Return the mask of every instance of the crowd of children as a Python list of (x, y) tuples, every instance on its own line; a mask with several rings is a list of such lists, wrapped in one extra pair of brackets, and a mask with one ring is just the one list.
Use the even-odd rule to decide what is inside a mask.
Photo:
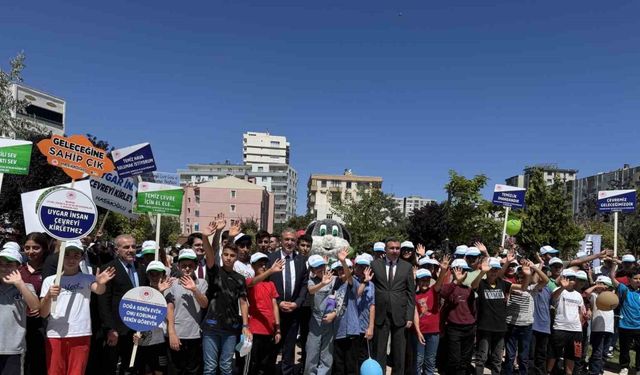
[[(263, 231), (254, 238), (241, 233), (237, 222), (225, 233), (226, 221), (220, 217), (200, 234), (194, 234), (172, 258), (163, 254), (160, 261), (144, 255), (154, 254), (156, 243), (145, 241), (136, 260), (130, 257), (136, 249), (131, 236), (118, 236), (115, 253), (110, 258), (98, 244), (65, 241), (62, 275), (47, 272), (45, 264), (58, 261), (44, 235), (30, 234), (22, 247), (13, 241), (5, 244), (0, 254), (0, 374), (62, 374), (107, 373), (116, 366), (120, 374), (275, 374), (280, 371), (276, 364), (285, 339), (281, 325), (283, 316), (290, 320), (295, 310), (304, 322), (294, 334), (304, 354), (296, 370), (303, 374), (359, 374), (360, 365), (370, 357), (389, 365), (395, 373), (400, 362), (405, 374), (430, 375), (438, 373), (456, 375), (483, 374), (487, 368), (493, 374), (603, 374), (606, 359), (619, 347), (619, 373), (626, 375), (631, 367), (629, 352), (640, 347), (640, 272), (635, 258), (629, 253), (618, 259), (608, 249), (593, 255), (578, 253), (571, 261), (560, 260), (558, 250), (546, 245), (527, 257), (514, 249), (497, 251), (493, 254), (481, 243), (458, 246), (452, 254), (441, 254), (403, 241), (400, 260), (411, 263), (416, 288), (398, 301), (411, 307), (413, 317), (406, 327), (406, 357), (394, 359), (389, 349), (383, 361), (373, 349), (376, 336), (376, 291), (372, 261), (385, 258), (388, 242), (382, 242), (350, 259), (347, 248), (337, 252), (335, 259), (309, 254), (312, 237), (300, 235), (297, 249), (304, 258), (302, 273), (305, 287), (298, 303), (284, 302), (277, 286), (289, 283), (291, 258), (269, 256), (278, 249), (277, 238)], [(165, 295), (168, 310), (166, 321), (154, 331), (138, 333), (114, 330), (118, 317), (105, 318), (96, 311), (116, 300), (116, 282), (130, 287), (149, 285)], [(619, 305), (616, 310), (598, 308), (597, 297), (605, 291), (618, 293)], [(124, 353), (138, 343), (138, 351), (132, 368)], [(119, 351), (119, 365), (108, 365), (110, 349)], [(393, 278), (394, 263), (390, 263), (389, 279)], [(640, 369), (640, 356), (636, 356), (635, 368)], [(593, 260), (600, 264), (591, 269)]]

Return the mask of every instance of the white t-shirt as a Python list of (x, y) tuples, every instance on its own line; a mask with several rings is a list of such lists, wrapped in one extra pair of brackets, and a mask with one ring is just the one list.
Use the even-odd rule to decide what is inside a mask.
[(242, 275), (242, 276), (246, 278), (251, 278), (255, 277), (255, 272), (250, 264), (246, 264), (240, 261), (236, 260), (233, 267), (234, 271)]
[(591, 298), (592, 311), (592, 315), (591, 332), (605, 332), (614, 333), (614, 310), (606, 311), (602, 311), (598, 309), (596, 304), (597, 294), (592, 292)]
[(556, 310), (556, 314), (554, 324), (554, 329), (559, 330), (577, 332), (582, 332), (582, 326), (580, 318), (580, 308), (584, 306), (582, 295), (575, 290), (570, 292), (566, 290), (563, 290), (555, 304)]
[[(56, 302), (55, 312), (52, 310), (47, 320), (47, 337), (52, 338), (60, 338), (92, 336), (90, 308), (91, 288), (92, 283), (95, 282), (95, 276), (81, 273), (71, 276), (62, 276), (60, 282), (61, 290)], [(46, 278), (43, 282), (41, 290), (41, 298), (44, 298), (55, 280), (55, 274)]]

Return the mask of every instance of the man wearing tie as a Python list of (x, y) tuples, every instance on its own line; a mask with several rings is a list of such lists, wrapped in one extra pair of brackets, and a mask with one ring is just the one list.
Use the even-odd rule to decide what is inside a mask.
[(376, 311), (375, 318), (375, 335), (374, 339), (376, 359), (386, 372), (387, 346), (390, 335), (391, 339), (391, 349), (394, 360), (392, 375), (400, 375), (405, 373), (405, 365), (404, 361), (406, 341), (405, 336), (405, 330), (411, 328), (414, 315), (415, 301), (415, 282), (411, 264), (400, 259), (400, 241), (393, 239), (388, 239), (385, 246), (385, 258), (377, 259), (370, 264), (374, 274), (373, 281), (375, 288)]
[(294, 229), (288, 228), (282, 232), (281, 240), (282, 248), (269, 254), (270, 267), (276, 260), (281, 259), (285, 261), (285, 266), (282, 272), (272, 275), (270, 280), (274, 282), (279, 296), (277, 302), (280, 310), (281, 340), (279, 344), (282, 349), (281, 371), (283, 375), (290, 375), (294, 374), (295, 354), (295, 348), (300, 320), (300, 309), (306, 297), (307, 292), (308, 272), (304, 257), (296, 253), (297, 236)]
[(120, 356), (121, 363), (119, 374), (124, 374), (128, 367), (133, 345), (133, 332), (121, 320), (119, 314), (119, 304), (125, 293), (131, 289), (139, 286), (148, 285), (144, 271), (139, 272), (134, 263), (136, 251), (135, 239), (131, 235), (123, 234), (115, 238), (116, 250), (116, 259), (105, 265), (105, 269), (112, 266), (117, 270), (114, 278), (106, 284), (106, 292), (98, 297), (99, 312), (103, 328), (106, 332), (105, 365), (107, 373), (114, 374)]

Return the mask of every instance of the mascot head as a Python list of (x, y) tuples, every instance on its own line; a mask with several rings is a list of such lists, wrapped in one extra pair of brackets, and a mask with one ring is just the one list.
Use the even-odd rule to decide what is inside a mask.
[(326, 219), (311, 222), (306, 230), (306, 234), (311, 235), (313, 239), (312, 249), (311, 247), (310, 255), (317, 254), (329, 258), (337, 258), (337, 253), (342, 249), (349, 246), (350, 234), (344, 225), (332, 219)]

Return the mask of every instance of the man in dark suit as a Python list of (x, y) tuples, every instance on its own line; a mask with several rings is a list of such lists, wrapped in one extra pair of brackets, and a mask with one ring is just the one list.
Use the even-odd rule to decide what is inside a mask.
[(394, 360), (392, 375), (405, 375), (405, 365), (412, 365), (404, 363), (406, 345), (405, 330), (411, 328), (414, 316), (415, 298), (415, 282), (411, 264), (400, 259), (400, 242), (394, 239), (386, 240), (385, 251), (385, 258), (374, 260), (371, 264), (374, 276), (376, 310), (375, 319), (375, 335), (374, 340), (376, 348), (376, 359), (383, 368), (383, 372), (386, 371), (387, 347), (389, 336), (391, 336), (391, 349)]
[(282, 233), (281, 241), (282, 249), (269, 254), (269, 262), (271, 266), (276, 260), (282, 259), (286, 262), (282, 272), (272, 275), (270, 280), (274, 282), (279, 296), (277, 300), (280, 311), (281, 335), (282, 339), (279, 344), (282, 349), (281, 371), (283, 375), (294, 375), (295, 353), (295, 348), (301, 315), (300, 308), (305, 300), (307, 293), (308, 272), (304, 256), (296, 253), (297, 236), (294, 229), (287, 228)]
[(119, 315), (119, 303), (126, 292), (135, 287), (147, 285), (145, 270), (137, 269), (134, 262), (136, 251), (135, 239), (130, 235), (120, 235), (115, 239), (116, 249), (116, 258), (104, 267), (114, 266), (116, 270), (116, 275), (106, 286), (106, 291), (98, 298), (99, 311), (103, 329), (106, 333), (105, 361), (104, 365), (109, 375), (115, 372), (119, 357), (121, 362), (119, 374), (123, 375), (128, 368), (133, 345), (133, 336), (134, 332), (123, 323)]

